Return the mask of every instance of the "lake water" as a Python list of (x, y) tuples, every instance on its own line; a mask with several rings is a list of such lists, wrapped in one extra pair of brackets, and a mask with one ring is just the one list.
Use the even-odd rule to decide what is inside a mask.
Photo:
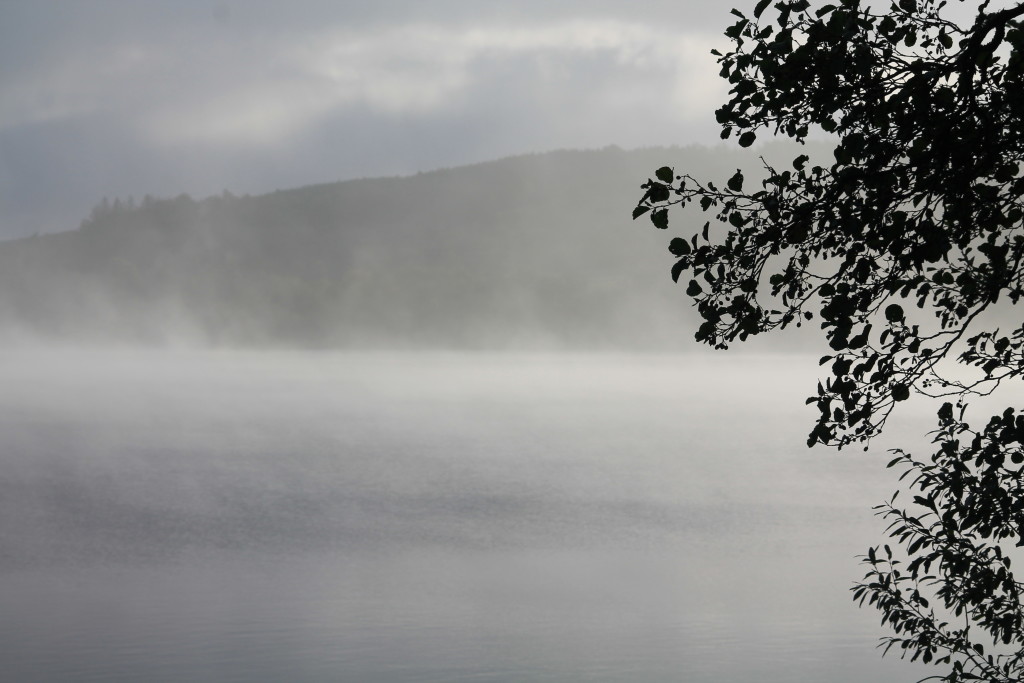
[[(848, 588), (862, 572), (854, 557), (882, 539), (869, 507), (894, 491), (883, 448), (838, 453), (803, 445), (814, 414), (802, 401), (814, 389), (815, 359), (701, 354), (692, 356), (126, 352), (4, 353), (0, 365), (0, 664), (10, 681), (485, 681), (878, 682), (915, 680), (933, 671), (878, 656), (878, 615), (852, 605)], [(904, 419), (909, 434), (927, 430), (926, 418)]]

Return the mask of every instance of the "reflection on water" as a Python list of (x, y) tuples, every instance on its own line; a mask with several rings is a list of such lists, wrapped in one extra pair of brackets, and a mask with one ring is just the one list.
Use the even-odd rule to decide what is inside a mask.
[(801, 410), (815, 371), (814, 360), (714, 357), (142, 353), (8, 354), (0, 369), (0, 614), (0, 660), (13, 681), (464, 681), (900, 681), (921, 673), (878, 657), (876, 616), (853, 608), (846, 589), (860, 572), (853, 557), (879, 538), (868, 507), (892, 491), (878, 455), (808, 452), (802, 441), (812, 416)]

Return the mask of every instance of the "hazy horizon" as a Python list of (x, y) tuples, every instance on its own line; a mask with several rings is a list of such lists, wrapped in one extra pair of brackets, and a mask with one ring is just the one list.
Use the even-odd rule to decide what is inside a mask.
[(372, 3), (303, 1), (292, 3), (189, 0), (175, 3), (136, 3), (114, 0), (54, 5), (7, 2), (0, 15), (0, 236), (21, 236), (73, 228), (101, 198), (255, 193), (351, 178), (402, 175), (552, 149), (688, 144), (717, 136), (713, 107), (724, 91), (709, 50), (720, 43), (729, 8), (707, 0), (682, 4), (658, 0), (640, 12), (621, 2), (512, 3), (448, 0), (427, 5), (406, 0)]
[[(73, 229), (104, 198), (127, 198), (253, 194), (344, 179), (403, 175), (549, 150), (703, 144), (719, 140), (714, 112), (728, 90), (710, 50), (729, 44), (722, 34), (732, 20), (731, 6), (750, 13), (756, 0), (731, 2), (651, 0), (641, 7), (614, 0), (560, 2), (476, 0), (350, 2), (252, 0), (187, 0), (139, 3), (126, 0), (92, 0), (73, 3), (4, 3), (0, 8), (0, 239)], [(951, 17), (970, 17), (970, 3), (952, 3)]]
[[(695, 318), (691, 302), (670, 278), (665, 235), (629, 217), (642, 181), (667, 162), (693, 166), (712, 176), (730, 176), (738, 165), (756, 179), (760, 155), (788, 160), (792, 146), (765, 146), (755, 151), (696, 146), (550, 152), (414, 175), (314, 185), (260, 195), (103, 201), (75, 230), (0, 243), (0, 345), (133, 343), (152, 346), (440, 349), (682, 350), (691, 347)], [(813, 348), (813, 335), (767, 338), (768, 349)], [(678, 230), (697, 232), (705, 217), (682, 211)], [(798, 151), (825, 152), (808, 144)]]

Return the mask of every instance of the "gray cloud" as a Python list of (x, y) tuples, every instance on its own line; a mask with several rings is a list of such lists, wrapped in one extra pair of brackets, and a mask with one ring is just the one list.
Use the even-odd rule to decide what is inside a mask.
[(0, 235), (72, 228), (102, 196), (208, 194), (221, 191), (252, 192), (354, 176), (404, 173), (524, 152), (566, 147), (630, 146), (693, 142), (714, 132), (712, 110), (724, 91), (709, 51), (728, 22), (727, 7), (713, 1), (632, 3), (596, 1), (490, 3), (447, 0), (428, 3), (392, 0), (374, 2), (119, 2), (99, 1), (4, 5), (0, 34)]

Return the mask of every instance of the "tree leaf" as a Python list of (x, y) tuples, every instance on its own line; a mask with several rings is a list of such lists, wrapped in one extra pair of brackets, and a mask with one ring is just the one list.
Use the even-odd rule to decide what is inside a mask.
[(893, 303), (886, 307), (885, 314), (886, 319), (891, 323), (897, 323), (903, 321), (905, 317), (904, 311), (900, 305)]
[(737, 169), (736, 173), (730, 178), (727, 184), (728, 188), (734, 192), (740, 193), (742, 189), (744, 178), (741, 171)]
[(648, 198), (653, 203), (660, 203), (668, 200), (670, 196), (670, 192), (668, 186), (656, 183), (652, 183), (648, 190)]
[(683, 271), (687, 268), (687, 264), (685, 260), (678, 260), (673, 266), (671, 270), (671, 277), (674, 282), (678, 282), (679, 279)]
[(669, 247), (669, 251), (674, 255), (681, 257), (691, 253), (691, 248), (689, 243), (683, 238), (676, 237), (671, 240)]

